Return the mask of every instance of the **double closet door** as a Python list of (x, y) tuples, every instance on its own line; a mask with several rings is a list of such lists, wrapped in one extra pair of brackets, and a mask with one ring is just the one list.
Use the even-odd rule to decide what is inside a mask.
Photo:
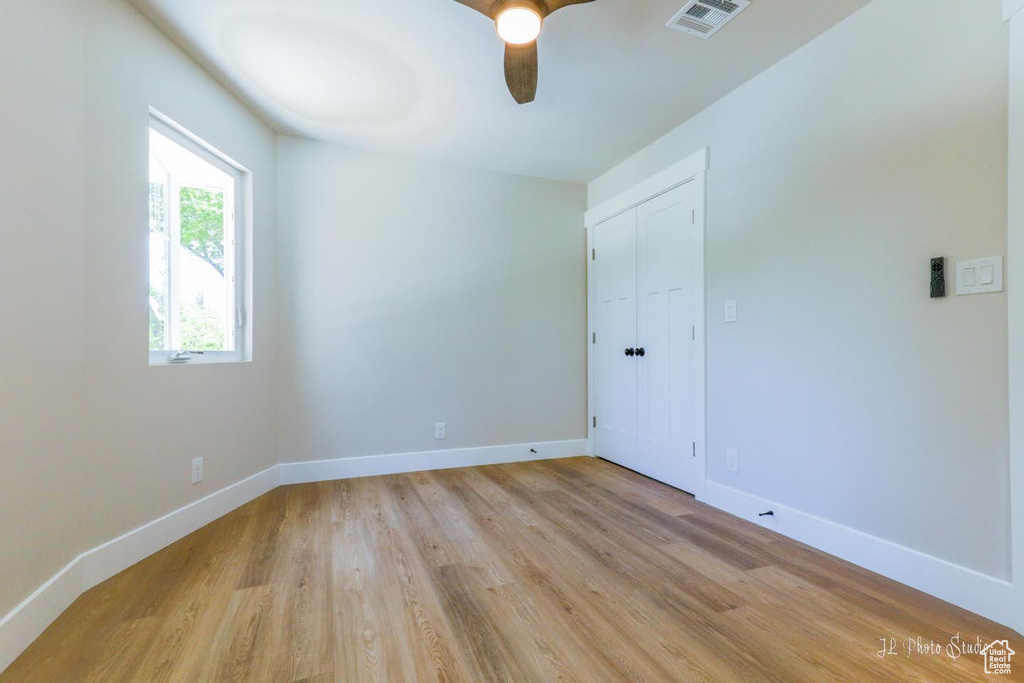
[(692, 181), (593, 227), (594, 314), (594, 454), (694, 494), (703, 488), (703, 433), (703, 184)]

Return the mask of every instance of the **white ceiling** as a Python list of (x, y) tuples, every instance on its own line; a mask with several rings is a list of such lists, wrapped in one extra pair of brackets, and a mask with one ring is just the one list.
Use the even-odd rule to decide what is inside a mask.
[(869, 0), (757, 0), (709, 41), (667, 29), (664, 24), (685, 4), (685, 0), (602, 0), (566, 8), (548, 17), (540, 41), (540, 79), (536, 103), (518, 106), (508, 93), (503, 76), (503, 46), (487, 18), (453, 0), (132, 0), (138, 7), (280, 132), (359, 147), (541, 177), (588, 182), (866, 4)]

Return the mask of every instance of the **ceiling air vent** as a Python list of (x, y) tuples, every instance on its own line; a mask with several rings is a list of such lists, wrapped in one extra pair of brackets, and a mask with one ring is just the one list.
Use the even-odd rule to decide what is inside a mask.
[(669, 28), (685, 32), (706, 39), (713, 35), (738, 14), (749, 6), (749, 0), (691, 0), (666, 24)]

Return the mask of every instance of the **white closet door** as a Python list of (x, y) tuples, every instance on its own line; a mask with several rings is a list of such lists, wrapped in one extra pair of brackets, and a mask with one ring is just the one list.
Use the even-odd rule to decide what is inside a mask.
[(594, 227), (592, 244), (596, 255), (593, 267), (596, 300), (594, 309), (596, 341), (594, 345), (595, 362), (595, 410), (597, 421), (595, 436), (595, 454), (635, 470), (637, 465), (637, 364), (634, 356), (625, 355), (626, 349), (635, 349), (636, 343), (636, 210), (631, 210)]
[(700, 260), (703, 241), (697, 227), (697, 213), (702, 206), (699, 183), (691, 182), (639, 206), (637, 213), (637, 277), (638, 281), (637, 324), (637, 343), (644, 353), (637, 360), (639, 379), (639, 449), (637, 471), (689, 492), (700, 491), (703, 481), (701, 462), (697, 456), (700, 413), (702, 384), (697, 374), (704, 365), (698, 356), (697, 325), (701, 318), (702, 296)]

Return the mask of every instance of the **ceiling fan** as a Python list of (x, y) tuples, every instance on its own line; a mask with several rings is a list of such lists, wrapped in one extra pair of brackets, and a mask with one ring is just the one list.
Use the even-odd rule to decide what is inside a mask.
[(557, 10), (570, 5), (586, 3), (594, 0), (455, 0), (485, 15), (495, 22), (498, 34), (506, 44), (504, 63), (505, 75), (510, 92), (520, 105), (534, 101), (538, 82), (538, 60), (537, 41), (545, 18)]

